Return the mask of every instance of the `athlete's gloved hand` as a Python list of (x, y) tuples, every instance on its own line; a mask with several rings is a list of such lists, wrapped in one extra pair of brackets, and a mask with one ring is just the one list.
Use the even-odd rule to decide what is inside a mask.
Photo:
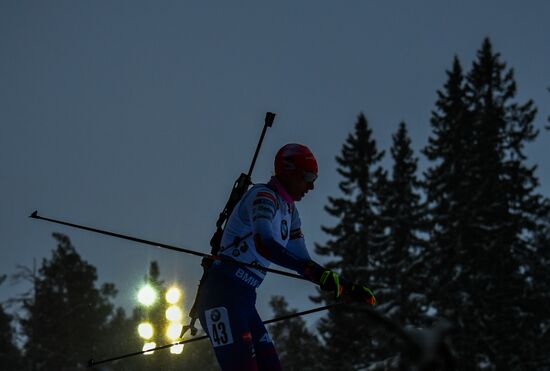
[(344, 301), (366, 303), (373, 305), (377, 302), (374, 294), (367, 286), (359, 284), (352, 284), (339, 277), (338, 273), (326, 269), (311, 260), (304, 265), (303, 275), (313, 282), (318, 284), (323, 291), (330, 291), (334, 293), (334, 299), (343, 299)]
[(330, 270), (326, 270), (321, 273), (319, 280), (319, 284), (320, 288), (324, 291), (330, 291), (334, 293), (334, 299), (341, 299), (344, 292), (344, 288), (346, 283), (340, 278), (338, 274)]
[(342, 299), (346, 302), (355, 302), (364, 303), (372, 305), (376, 304), (376, 298), (374, 294), (367, 286), (360, 284), (350, 284), (340, 277), (336, 273), (326, 269), (322, 274), (320, 280), (320, 286), (322, 290), (334, 292), (335, 299)]
[(375, 305), (377, 302), (374, 294), (367, 286), (359, 284), (352, 284), (349, 289), (345, 290), (344, 296), (352, 300), (350, 301), (365, 303), (372, 305)]

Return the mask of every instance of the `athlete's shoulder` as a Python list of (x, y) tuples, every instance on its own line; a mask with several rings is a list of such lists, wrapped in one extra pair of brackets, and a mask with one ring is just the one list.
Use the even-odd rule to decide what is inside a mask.
[(254, 195), (254, 199), (263, 199), (268, 200), (276, 204), (278, 204), (279, 203), (277, 194), (269, 185), (265, 184), (255, 184), (250, 190)]

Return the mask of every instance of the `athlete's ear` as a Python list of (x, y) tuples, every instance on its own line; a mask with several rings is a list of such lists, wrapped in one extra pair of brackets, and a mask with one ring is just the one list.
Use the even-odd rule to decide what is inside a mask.
[(265, 258), (269, 260), (270, 259), (270, 255), (268, 250), (267, 249), (263, 244), (261, 240), (261, 237), (259, 233), (256, 233), (254, 236), (254, 241), (257, 252)]

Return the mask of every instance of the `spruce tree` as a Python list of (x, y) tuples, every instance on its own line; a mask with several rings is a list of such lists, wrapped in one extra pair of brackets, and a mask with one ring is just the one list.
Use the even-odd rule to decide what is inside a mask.
[[(380, 247), (382, 231), (379, 216), (380, 212), (376, 190), (379, 183), (386, 175), (379, 165), (384, 153), (378, 150), (365, 116), (360, 113), (353, 132), (342, 146), (341, 155), (335, 157), (339, 166), (337, 171), (344, 179), (338, 184), (343, 195), (339, 197), (329, 197), (329, 205), (324, 209), (339, 222), (333, 227), (322, 227), (323, 231), (331, 237), (324, 246), (316, 245), (316, 253), (333, 259), (326, 266), (335, 270), (345, 279), (351, 282), (360, 282), (368, 285), (376, 280), (373, 276), (374, 268), (373, 256)], [(328, 349), (324, 354), (323, 369), (336, 371), (353, 369), (362, 364), (368, 363), (371, 357), (376, 357), (375, 351), (379, 349), (379, 345), (373, 336), (373, 332), (367, 320), (359, 314), (330, 310), (327, 317), (319, 321), (318, 329)], [(332, 302), (332, 298), (323, 293), (314, 300), (318, 302)]]
[(383, 183), (378, 191), (381, 209), (381, 221), (385, 231), (380, 250), (376, 251), (375, 288), (381, 305), (377, 308), (403, 325), (407, 324), (420, 325), (418, 318), (421, 305), (425, 303), (424, 289), (419, 283), (424, 270), (422, 257), (427, 242), (419, 237), (426, 232), (427, 227), (425, 207), (421, 203), (419, 190), (420, 183), (416, 175), (418, 161), (414, 156), (407, 130), (405, 123), (401, 123), (398, 130), (393, 136), (393, 144), (390, 151), (393, 161), (391, 179)]
[(426, 256), (432, 274), (436, 273), (428, 290), (432, 306), (441, 315), (449, 318), (457, 324), (460, 335), (455, 339), (462, 369), (523, 369), (534, 355), (533, 347), (527, 344), (534, 339), (536, 321), (531, 304), (537, 295), (530, 295), (527, 274), (529, 267), (527, 236), (531, 235), (538, 229), (536, 221), (542, 210), (541, 197), (534, 192), (538, 182), (534, 174), (535, 167), (526, 165), (523, 150), (525, 144), (535, 139), (537, 132), (533, 127), (535, 110), (531, 101), (521, 105), (512, 101), (517, 91), (512, 69), (507, 69), (499, 54), (493, 52), (490, 41), (486, 38), (465, 81), (456, 58), (444, 91), (440, 93), (432, 119), (434, 134), (424, 152), (434, 164), (427, 172), (427, 191), (432, 213), (432, 244)]
[(466, 101), (464, 76), (460, 61), (455, 56), (451, 69), (447, 73), (447, 79), (443, 90), (437, 92), (438, 98), (431, 118), (432, 134), (423, 152), (434, 165), (425, 172), (425, 181), (431, 229), (429, 246), (422, 255), (426, 268), (420, 282), (424, 285), (428, 299), (423, 309), (425, 315), (429, 315), (438, 310), (440, 315), (448, 317), (456, 323), (462, 321), (455, 313), (456, 308), (463, 308), (465, 312), (472, 309), (473, 302), (468, 295), (458, 295), (448, 303), (442, 303), (447, 297), (447, 292), (460, 293), (464, 286), (466, 272), (463, 267), (469, 259), (467, 247), (474, 242), (470, 232), (471, 204), (475, 203), (475, 184), (471, 184), (468, 161), (475, 135), (472, 129), (472, 122)]
[[(298, 317), (275, 323), (268, 328), (284, 369), (290, 371), (318, 371), (320, 366), (318, 360), (321, 353), (321, 346), (319, 341), (315, 335), (307, 329), (306, 323), (302, 318)], [(298, 311), (288, 309), (288, 304), (284, 298), (280, 296), (273, 296), (270, 301), (275, 317), (279, 317), (295, 313)]]
[(98, 289), (95, 284), (97, 279), (96, 268), (80, 258), (67, 236), (55, 232), (53, 236), (58, 244), (50, 259), (44, 259), (37, 275), (33, 277), (33, 295), (24, 299), (23, 306), (26, 316), (20, 321), (23, 334), (27, 339), (24, 348), (29, 370), (59, 370), (85, 367), (90, 356), (100, 351), (106, 340), (105, 328), (113, 308), (110, 302), (116, 292), (113, 284), (105, 284)]
[[(486, 38), (468, 77), (467, 97), (473, 114), (474, 130), (478, 136), (474, 151), (475, 155), (473, 166), (479, 180), (484, 181), (478, 189), (483, 195), (478, 221), (482, 246), (483, 272), (477, 276), (476, 286), (493, 321), (488, 327), (491, 331), (485, 340), (492, 342), (492, 349), (486, 349), (491, 363), (500, 368), (523, 369), (535, 356), (533, 347), (525, 341), (535, 341), (534, 331), (540, 320), (534, 317), (533, 308), (537, 295), (530, 293), (526, 272), (531, 269), (530, 248), (527, 236), (536, 234), (537, 224), (543, 210), (541, 195), (534, 193), (539, 184), (535, 174), (536, 166), (527, 166), (524, 145), (534, 140), (538, 133), (533, 124), (536, 112), (531, 99), (522, 105), (512, 101), (516, 94), (516, 86), (513, 69), (507, 69), (499, 54), (493, 52), (491, 42)], [(518, 337), (524, 338), (518, 342)]]

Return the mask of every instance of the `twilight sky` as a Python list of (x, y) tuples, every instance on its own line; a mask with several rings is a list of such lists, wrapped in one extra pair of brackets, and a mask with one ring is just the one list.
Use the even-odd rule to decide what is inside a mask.
[[(550, 2), (545, 0), (427, 1), (215, 1), (46, 1), (2, 0), (0, 6), (0, 274), (13, 274), (17, 264), (32, 267), (35, 257), (38, 265), (56, 247), (51, 232), (67, 233), (83, 258), (98, 268), (99, 282), (114, 282), (120, 291), (116, 303), (130, 309), (136, 290), (151, 260), (158, 260), (163, 278), (184, 286), (189, 307), (202, 270), (198, 258), (28, 219), (34, 209), (45, 215), (209, 253), (208, 243), (217, 217), (238, 174), (247, 172), (267, 110), (278, 113), (273, 127), (268, 132), (252, 179), (258, 183), (270, 178), (273, 159), (276, 149), (288, 142), (306, 143), (317, 156), (321, 172), (314, 191), (298, 204), (309, 249), (327, 239), (319, 227), (336, 223), (322, 210), (329, 196), (339, 196), (335, 157), (353, 127), (358, 113), (366, 113), (380, 149), (388, 150), (400, 120), (407, 123), (422, 169), (427, 163), (418, 151), (428, 142), (430, 114), (455, 54), (468, 71), (484, 37), (489, 36), (495, 49), (516, 73), (519, 103), (532, 98), (539, 109), (535, 125), (542, 129), (538, 140), (527, 148), (530, 163), (539, 164), (540, 192), (550, 197), (549, 132), (543, 129), (550, 112)], [(266, 319), (272, 315), (267, 303), (271, 295), (285, 295), (291, 307), (306, 309), (314, 306), (306, 297), (314, 292), (313, 284), (271, 275), (259, 289), (258, 309)], [(0, 287), (0, 302), (23, 292), (28, 286), (5, 283)]]

